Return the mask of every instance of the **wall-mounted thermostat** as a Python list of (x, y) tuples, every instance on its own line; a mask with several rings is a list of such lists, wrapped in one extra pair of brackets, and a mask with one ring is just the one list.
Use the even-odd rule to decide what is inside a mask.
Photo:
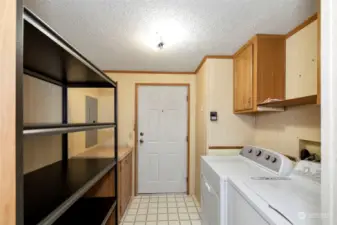
[(217, 112), (210, 112), (210, 120), (213, 121), (217, 121), (218, 119)]

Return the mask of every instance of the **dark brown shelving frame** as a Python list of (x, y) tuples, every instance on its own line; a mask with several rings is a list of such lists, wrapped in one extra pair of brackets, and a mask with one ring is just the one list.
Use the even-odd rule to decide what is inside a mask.
[[(111, 79), (103, 72), (81, 54), (48, 25), (26, 8), (17, 11), (22, 19), (18, 33), (17, 42), (23, 46), (22, 50), (17, 59), (22, 67), (17, 71), (22, 71), (20, 81), (22, 81), (24, 74), (61, 87), (62, 91), (62, 124), (24, 124), (22, 120), (17, 120), (16, 129), (21, 131), (21, 135), (17, 135), (17, 156), (22, 159), (17, 161), (17, 225), (23, 225), (74, 224), (74, 219), (78, 220), (78, 224), (89, 221), (95, 225), (105, 224), (112, 215), (116, 225), (118, 224), (118, 168), (117, 164), (118, 154), (118, 144), (117, 113), (118, 109), (117, 100), (117, 83)], [(84, 123), (76, 124), (68, 123), (68, 88), (114, 88), (114, 98), (114, 121), (107, 123)], [(114, 128), (114, 158), (100, 158), (92, 159), (68, 158), (68, 133), (102, 129)], [(33, 135), (62, 135), (62, 160), (25, 174), (23, 170), (22, 148), (23, 137)], [(114, 197), (83, 197), (90, 188), (111, 171), (114, 171)], [(17, 115), (23, 115), (22, 96), (17, 107)], [(98, 214), (90, 216), (90, 211), (100, 209)], [(20, 82), (16, 87), (22, 90)]]

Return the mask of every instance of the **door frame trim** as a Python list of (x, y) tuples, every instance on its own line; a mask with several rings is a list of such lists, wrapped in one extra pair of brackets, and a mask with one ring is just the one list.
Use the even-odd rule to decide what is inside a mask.
[(138, 195), (138, 91), (140, 86), (182, 86), (187, 87), (187, 96), (188, 100), (187, 105), (188, 110), (187, 113), (188, 114), (187, 119), (187, 173), (187, 178), (186, 182), (187, 188), (187, 194), (191, 193), (190, 192), (190, 137), (190, 119), (191, 115), (190, 114), (191, 112), (190, 107), (191, 103), (190, 98), (191, 93), (190, 92), (190, 84), (188, 83), (136, 83), (135, 86), (135, 121), (134, 128), (135, 136), (134, 140), (135, 140), (134, 144), (135, 152), (135, 172), (134, 177), (135, 175), (134, 189), (135, 195)]

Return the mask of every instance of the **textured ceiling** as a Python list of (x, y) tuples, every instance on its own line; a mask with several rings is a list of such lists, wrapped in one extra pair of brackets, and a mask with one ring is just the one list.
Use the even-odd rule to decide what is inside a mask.
[[(201, 60), (206, 55), (231, 55), (243, 44), (251, 38), (255, 33), (280, 34), (285, 34), (316, 12), (316, 0), (26, 0), (25, 5), (44, 20), (90, 60), (104, 70), (135, 70), (158, 71), (194, 71)], [(156, 45), (156, 31), (161, 36), (166, 46), (163, 50), (155, 51), (147, 45)]]

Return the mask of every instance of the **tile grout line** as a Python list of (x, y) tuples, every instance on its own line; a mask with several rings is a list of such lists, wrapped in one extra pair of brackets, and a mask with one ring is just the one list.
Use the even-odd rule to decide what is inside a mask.
[[(198, 209), (200, 208), (194, 200), (193, 196), (172, 194), (168, 195), (164, 195), (165, 202), (159, 202), (161, 195), (146, 195), (147, 199), (145, 200), (144, 196), (139, 196), (140, 198), (136, 201), (138, 201), (138, 205), (136, 209), (136, 215), (134, 220), (131, 224), (136, 225), (137, 223), (136, 218), (141, 208), (140, 204), (146, 204), (146, 208), (142, 208), (142, 210), (146, 211), (145, 217), (145, 221), (137, 221), (142, 224), (149, 222), (153, 224), (159, 225), (160, 222), (167, 222), (169, 225), (172, 221), (177, 224), (182, 225), (185, 221), (192, 225), (193, 220), (194, 221), (199, 223), (197, 224), (201, 224), (201, 220), (200, 213)], [(156, 219), (153, 221), (148, 221), (149, 214), (150, 204), (156, 204), (156, 214), (155, 212)], [(163, 213), (168, 217), (167, 220), (159, 220), (159, 215), (161, 215), (159, 212), (160, 207), (159, 206), (160, 203), (165, 205), (166, 213)], [(170, 214), (176, 214), (177, 216), (176, 220), (169, 220), (169, 214), (170, 216), (169, 209), (172, 208), (177, 209)], [(189, 220), (181, 220), (179, 214), (186, 214)], [(183, 203), (177, 200), (177, 198), (182, 198), (184, 207), (177, 205)], [(195, 214), (199, 217), (192, 220), (190, 214)], [(178, 208), (184, 208), (186, 212), (179, 212)], [(191, 213), (188, 209), (190, 208), (195, 208), (196, 212), (192, 211)], [(151, 197), (155, 197), (155, 201), (151, 202)], [(173, 198), (174, 200), (173, 202), (169, 202), (169, 198)], [(169, 203), (173, 203), (172, 207), (169, 207)], [(189, 199), (192, 198), (192, 202), (191, 199)], [(128, 213), (125, 214), (128, 215)], [(128, 209), (129, 211), (129, 206)]]

